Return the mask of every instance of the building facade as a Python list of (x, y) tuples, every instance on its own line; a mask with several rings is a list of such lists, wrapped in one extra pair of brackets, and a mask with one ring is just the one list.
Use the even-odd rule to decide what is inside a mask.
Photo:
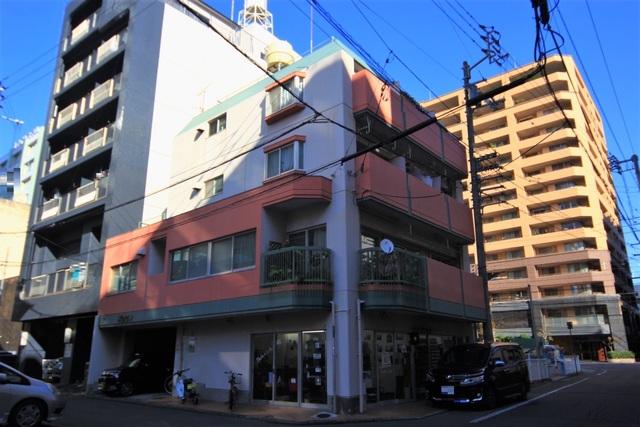
[[(201, 388), (202, 398), (224, 401), (229, 387), (225, 371), (241, 372), (240, 400), (244, 402), (319, 407), (346, 414), (366, 410), (366, 406), (415, 399), (424, 393), (424, 374), (444, 346), (475, 340), (475, 325), (486, 320), (487, 307), (480, 278), (464, 269), (469, 262), (465, 247), (473, 241), (472, 214), (462, 198), (460, 181), (467, 175), (465, 147), (417, 105), (374, 76), (360, 60), (336, 40), (303, 58), (280, 66), (272, 78), (267, 77), (192, 119), (175, 138), (171, 174), (166, 219), (106, 240), (99, 310), (88, 380), (94, 385), (100, 372), (133, 351), (161, 353), (174, 370), (188, 367)], [(397, 138), (400, 132), (429, 121), (431, 125)]]
[(0, 158), (0, 198), (11, 200), (28, 205), (32, 204), (33, 196), (36, 185), (36, 174), (35, 170), (38, 166), (44, 137), (44, 127), (39, 126), (16, 142), (10, 152)]
[[(603, 349), (628, 350), (628, 337), (638, 335), (639, 318), (617, 204), (616, 193), (608, 163), (608, 155), (602, 120), (572, 58), (556, 56), (547, 59), (545, 76), (540, 72), (526, 83), (500, 95), (494, 102), (495, 109), (487, 105), (474, 106), (473, 117), (475, 139), (474, 150), (481, 163), (480, 197), (482, 201), (482, 221), (491, 299), (491, 314), (495, 337), (516, 337), (535, 334), (587, 359), (602, 358)], [(484, 93), (507, 84), (531, 72), (533, 63), (478, 83), (477, 89)], [(441, 113), (464, 104), (464, 92), (460, 90), (423, 104), (425, 108)], [(450, 131), (463, 140), (468, 140), (466, 116), (463, 111), (445, 117), (442, 122)], [(465, 199), (471, 200), (468, 185)]]
[(37, 180), (21, 278), (24, 282), (22, 296), (14, 311), (14, 320), (23, 322), (25, 341), (21, 349), (21, 364), (38, 367), (41, 359), (64, 358), (63, 382), (83, 381), (89, 357), (98, 304), (105, 242), (111, 237), (165, 217), (167, 192), (158, 191), (168, 185), (172, 138), (187, 121), (231, 92), (255, 80), (260, 71), (247, 60), (247, 56), (259, 62), (267, 45), (277, 40), (272, 34), (257, 26), (242, 28), (200, 1), (75, 0), (66, 7), (55, 75), (40, 161), (34, 169)]

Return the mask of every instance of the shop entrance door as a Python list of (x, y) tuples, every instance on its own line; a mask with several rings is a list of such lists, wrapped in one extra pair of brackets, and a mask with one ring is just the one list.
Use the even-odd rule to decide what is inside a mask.
[(296, 332), (254, 335), (252, 341), (254, 358), (253, 363), (253, 399), (301, 404), (306, 403), (327, 404), (325, 339), (326, 331), (310, 331), (308, 332)]

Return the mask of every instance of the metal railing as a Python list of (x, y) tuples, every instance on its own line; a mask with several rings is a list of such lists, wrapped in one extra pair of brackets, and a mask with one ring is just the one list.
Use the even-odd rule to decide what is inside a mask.
[(329, 249), (322, 247), (317, 247), (293, 246), (267, 252), (262, 255), (262, 287), (267, 287), (290, 284), (325, 284), (332, 285), (333, 281), (332, 270), (332, 255)]
[(360, 285), (377, 284), (394, 284), (426, 288), (426, 258), (420, 255), (401, 249), (397, 248), (391, 253), (385, 253), (379, 248), (360, 249), (361, 260), (360, 271)]

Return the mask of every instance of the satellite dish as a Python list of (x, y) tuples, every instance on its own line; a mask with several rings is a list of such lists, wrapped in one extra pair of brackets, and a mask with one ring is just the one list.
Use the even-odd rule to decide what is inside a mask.
[(394, 245), (391, 241), (387, 239), (383, 239), (380, 243), (380, 247), (383, 252), (387, 254), (388, 254), (392, 253), (394, 249)]

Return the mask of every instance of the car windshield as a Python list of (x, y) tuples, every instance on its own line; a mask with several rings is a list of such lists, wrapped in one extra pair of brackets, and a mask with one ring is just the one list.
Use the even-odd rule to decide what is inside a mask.
[(123, 364), (122, 366), (124, 366), (132, 368), (136, 368), (140, 363), (142, 359), (143, 358), (139, 355), (131, 355)]
[(455, 346), (446, 351), (439, 362), (440, 366), (476, 367), (482, 367), (486, 365), (490, 352), (490, 348), (483, 346)]

